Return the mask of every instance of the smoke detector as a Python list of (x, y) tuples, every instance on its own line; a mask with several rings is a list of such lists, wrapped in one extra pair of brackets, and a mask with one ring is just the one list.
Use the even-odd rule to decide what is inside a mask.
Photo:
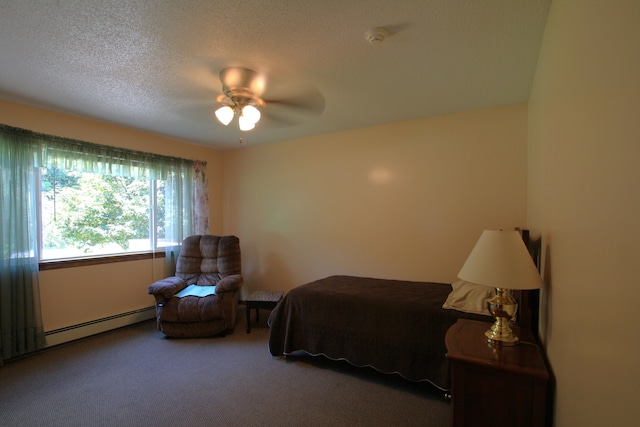
[(386, 38), (389, 34), (387, 29), (383, 27), (378, 27), (367, 30), (365, 34), (365, 39), (371, 44), (376, 45), (382, 43)]

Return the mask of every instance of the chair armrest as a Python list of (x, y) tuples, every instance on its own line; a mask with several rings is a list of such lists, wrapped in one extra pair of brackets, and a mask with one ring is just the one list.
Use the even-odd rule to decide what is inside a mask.
[(176, 293), (183, 289), (187, 286), (186, 282), (179, 277), (173, 276), (155, 282), (148, 287), (148, 293), (153, 294), (157, 296), (161, 296), (165, 299), (170, 299)]
[(238, 274), (233, 274), (235, 275), (230, 275), (223, 278), (216, 284), (216, 293), (229, 292), (238, 291), (243, 285), (243, 280), (242, 276)]

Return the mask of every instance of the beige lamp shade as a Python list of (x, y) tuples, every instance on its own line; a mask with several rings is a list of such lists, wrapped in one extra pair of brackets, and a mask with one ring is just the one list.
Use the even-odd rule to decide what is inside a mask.
[(460, 279), (470, 282), (495, 288), (512, 289), (536, 289), (541, 288), (545, 285), (518, 231), (506, 231), (484, 230), (458, 275)]

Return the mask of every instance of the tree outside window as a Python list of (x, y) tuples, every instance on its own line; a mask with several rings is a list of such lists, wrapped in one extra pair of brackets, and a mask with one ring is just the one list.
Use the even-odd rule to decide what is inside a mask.
[(67, 171), (56, 168), (42, 168), (41, 173), (41, 238), (42, 244), (41, 259), (54, 259), (145, 251), (163, 246), (164, 238), (164, 180), (151, 180), (145, 177), (129, 177), (83, 172)]

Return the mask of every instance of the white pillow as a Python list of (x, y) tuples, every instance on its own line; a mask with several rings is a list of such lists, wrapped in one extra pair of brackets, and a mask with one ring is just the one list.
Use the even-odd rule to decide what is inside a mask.
[(487, 306), (487, 301), (495, 296), (495, 289), (490, 287), (480, 285), (460, 280), (452, 284), (452, 291), (448, 296), (442, 307), (446, 309), (452, 309), (468, 313), (486, 315), (490, 316)]

